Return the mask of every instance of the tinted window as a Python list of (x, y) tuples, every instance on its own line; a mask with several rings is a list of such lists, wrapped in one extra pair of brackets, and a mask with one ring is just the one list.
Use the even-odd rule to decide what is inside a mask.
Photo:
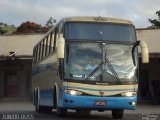
[(65, 28), (65, 37), (66, 39), (79, 40), (102, 40), (117, 41), (121, 41), (132, 42), (136, 41), (135, 38), (135, 30), (133, 26), (131, 25), (123, 25), (115, 24), (97, 23), (67, 23), (66, 27)]

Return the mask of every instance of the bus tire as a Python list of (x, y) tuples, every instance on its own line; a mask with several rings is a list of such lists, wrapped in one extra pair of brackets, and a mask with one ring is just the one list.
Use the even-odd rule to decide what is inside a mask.
[(38, 89), (37, 90), (35, 93), (35, 111), (38, 113), (46, 112), (46, 107), (40, 106), (39, 103), (39, 99), (40, 97)]
[(54, 87), (53, 96), (53, 108), (56, 109), (57, 107), (57, 96), (56, 93), (57, 95), (56, 91), (56, 87)]
[(83, 116), (89, 116), (91, 112), (91, 110), (81, 109), (77, 109), (76, 112), (78, 115)]
[(67, 109), (63, 108), (57, 107), (57, 114), (59, 117), (63, 117), (67, 116)]
[(112, 110), (112, 117), (115, 119), (122, 119), (123, 117), (124, 110), (123, 109), (120, 109), (116, 110)]
[(39, 105), (39, 99), (38, 90), (36, 90), (35, 95), (34, 99), (35, 97), (35, 111), (39, 113), (41, 112), (41, 107)]
[(56, 113), (58, 117), (63, 117), (67, 115), (67, 109), (58, 107), (57, 97), (56, 86), (54, 89), (53, 101), (54, 99), (53, 104), (54, 108), (56, 109)]
[(36, 88), (35, 88), (32, 94), (32, 100), (34, 106), (36, 102), (36, 90), (37, 92)]

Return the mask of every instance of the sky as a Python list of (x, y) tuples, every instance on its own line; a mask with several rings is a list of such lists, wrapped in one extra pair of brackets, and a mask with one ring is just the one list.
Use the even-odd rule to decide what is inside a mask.
[(95, 16), (110, 17), (126, 19), (131, 20), (137, 28), (145, 28), (151, 25), (148, 21), (149, 18), (153, 19), (157, 17), (155, 13), (158, 10), (160, 10), (160, 0), (0, 0), (0, 22), (11, 24), (18, 26), (23, 22), (30, 21), (45, 25), (47, 21), (50, 17), (52, 17), (58, 21), (59, 20), (64, 17), (73, 16)]

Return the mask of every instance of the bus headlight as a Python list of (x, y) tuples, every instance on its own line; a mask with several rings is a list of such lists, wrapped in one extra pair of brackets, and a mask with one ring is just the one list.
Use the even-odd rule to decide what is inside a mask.
[(66, 89), (65, 88), (64, 92), (71, 95), (82, 95), (82, 92), (76, 90)]
[(126, 97), (136, 96), (138, 94), (135, 92), (125, 92), (120, 94), (123, 96)]

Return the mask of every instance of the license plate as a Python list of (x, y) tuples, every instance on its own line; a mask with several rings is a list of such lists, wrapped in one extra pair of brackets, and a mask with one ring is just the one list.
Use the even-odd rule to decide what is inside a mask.
[(97, 100), (95, 103), (96, 106), (105, 106), (106, 105), (106, 101), (101, 100)]

